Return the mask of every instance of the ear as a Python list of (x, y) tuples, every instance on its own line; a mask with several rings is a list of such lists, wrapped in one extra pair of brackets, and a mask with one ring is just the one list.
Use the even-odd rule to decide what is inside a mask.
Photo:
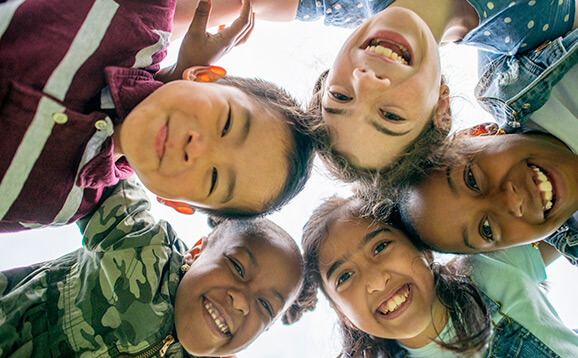
[(162, 204), (172, 208), (178, 212), (184, 214), (191, 215), (195, 212), (196, 208), (193, 206), (187, 203), (165, 199), (157, 196), (157, 201)]
[(203, 249), (205, 248), (207, 240), (207, 237), (202, 237), (204, 238), (199, 239), (195, 245), (188, 251), (185, 254), (183, 260), (186, 264), (191, 265), (198, 257)]
[(200, 82), (213, 82), (226, 75), (226, 71), (224, 68), (217, 66), (194, 66), (190, 67), (183, 71), (183, 80), (186, 80)]
[(433, 264), (434, 260), (433, 252), (429, 250), (424, 250), (424, 255), (426, 260), (429, 264), (431, 266)]
[(437, 128), (443, 128), (447, 126), (451, 122), (450, 117), (451, 119), (451, 114), (449, 94), (449, 88), (446, 84), (441, 84), (440, 87), (439, 95), (434, 117), (434, 121)]

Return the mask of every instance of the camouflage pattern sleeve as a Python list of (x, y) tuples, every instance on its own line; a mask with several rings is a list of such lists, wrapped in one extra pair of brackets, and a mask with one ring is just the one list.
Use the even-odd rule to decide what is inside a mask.
[(165, 224), (163, 228), (159, 228), (156, 221), (149, 212), (151, 205), (141, 184), (133, 178), (120, 181), (101, 205), (93, 214), (82, 219), (78, 224), (83, 235), (83, 244), (89, 251), (101, 252), (126, 248), (148, 246), (154, 244), (169, 244), (167, 240), (170, 236), (168, 232), (170, 230)]
[[(91, 217), (86, 218), (79, 225), (84, 236), (84, 247), (40, 266), (29, 267), (14, 271), (0, 273), (0, 357), (115, 357), (153, 352), (150, 356), (156, 356), (174, 330), (174, 314), (173, 303), (180, 277), (179, 272), (186, 246), (176, 236), (169, 224), (161, 220), (157, 222), (148, 212), (150, 205), (139, 184), (133, 181), (121, 181)], [(181, 346), (173, 339), (166, 356), (180, 357), (184, 354)]]

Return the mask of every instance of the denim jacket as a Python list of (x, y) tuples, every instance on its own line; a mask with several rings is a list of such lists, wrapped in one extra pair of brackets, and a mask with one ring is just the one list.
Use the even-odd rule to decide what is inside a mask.
[[(475, 94), (480, 104), (494, 116), (500, 126), (508, 132), (518, 132), (530, 115), (544, 105), (550, 96), (551, 90), (558, 82), (578, 61), (578, 28), (565, 36), (549, 42), (531, 51), (514, 56), (495, 56), (481, 77), (476, 87)], [(571, 225), (567, 222), (549, 237), (545, 241), (556, 247), (573, 265), (578, 265), (578, 230), (576, 225)]]
[(509, 133), (521, 127), (530, 115), (544, 105), (550, 96), (551, 90), (558, 82), (578, 61), (578, 28), (564, 36), (546, 43), (531, 51), (513, 56), (495, 56), (481, 76), (475, 90), (475, 94), (478, 101), (484, 108), (494, 116), (501, 128)]
[(499, 312), (503, 316), (497, 324), (493, 322), (494, 327), (493, 336), (489, 343), (486, 357), (491, 358), (499, 358), (503, 357), (516, 358), (530, 357), (535, 358), (554, 358), (560, 356), (554, 352), (545, 344), (524, 327), (510, 317), (501, 312), (501, 303), (493, 300), (481, 291), (483, 299), (489, 309), (490, 317)]

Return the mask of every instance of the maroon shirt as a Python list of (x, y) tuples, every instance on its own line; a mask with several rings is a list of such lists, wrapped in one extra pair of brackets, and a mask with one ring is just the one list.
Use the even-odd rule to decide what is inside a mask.
[[(114, 164), (112, 140), (113, 127), (121, 122), (134, 106), (163, 84), (153, 79), (152, 74), (158, 71), (160, 61), (165, 57), (176, 0), (115, 1), (110, 0), (15, 0), (0, 4), (0, 232), (23, 230), (34, 227), (70, 223), (91, 212), (97, 205), (106, 187), (116, 184), (118, 180), (132, 175), (132, 171), (124, 158)], [(114, 105), (101, 106), (102, 98), (111, 98)]]

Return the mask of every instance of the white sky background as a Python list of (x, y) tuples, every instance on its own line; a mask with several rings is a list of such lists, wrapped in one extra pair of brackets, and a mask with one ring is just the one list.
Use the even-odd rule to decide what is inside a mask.
[[(251, 37), (247, 43), (235, 49), (216, 64), (226, 67), (229, 74), (248, 77), (260, 77), (285, 87), (304, 104), (308, 100), (314, 83), (319, 74), (330, 66), (341, 45), (352, 30), (324, 26), (322, 22), (308, 23), (294, 21), (290, 23), (273, 23), (258, 21)], [(297, 324), (287, 327), (278, 322), (245, 351), (238, 354), (239, 358), (253, 358), (334, 357), (339, 349), (339, 336), (335, 321), (335, 315), (321, 298), (318, 309), (305, 315)], [(34, 230), (22, 233), (0, 235), (0, 270), (52, 259), (78, 248), (81, 244), (81, 237), (75, 224), (57, 229)], [(477, 77), (476, 52), (467, 47), (450, 45), (442, 48), (442, 65), (450, 86), (455, 121), (462, 121), (464, 125), (488, 119), (482, 109), (476, 106), (471, 95)], [(318, 165), (304, 191), (281, 211), (270, 217), (300, 242), (302, 228), (309, 216), (322, 200), (336, 193), (346, 197), (350, 192), (348, 187), (329, 178)], [(578, 312), (574, 309), (578, 290), (575, 284), (578, 280), (578, 269), (571, 266), (563, 259), (559, 259), (548, 268), (550, 298), (565, 323), (572, 328), (578, 328)], [(204, 215), (183, 216), (153, 201), (153, 212), (156, 217), (168, 220), (175, 228), (181, 238), (191, 247), (198, 238), (210, 232)], [(174, 61), (179, 44), (173, 42), (167, 64)]]

